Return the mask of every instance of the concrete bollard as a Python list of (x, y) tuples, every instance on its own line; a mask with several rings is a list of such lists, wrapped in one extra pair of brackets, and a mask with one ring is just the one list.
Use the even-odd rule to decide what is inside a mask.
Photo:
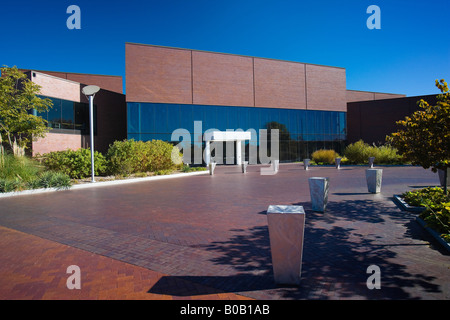
[(304, 166), (304, 170), (308, 170), (309, 168), (310, 163), (310, 159), (305, 159), (303, 160)]
[(214, 173), (215, 168), (216, 166), (216, 162), (214, 161), (215, 162), (211, 162), (209, 165), (210, 176), (211, 175), (215, 174)]
[(335, 161), (336, 169), (340, 169), (341, 158), (335, 158)]
[(246, 173), (247, 171), (248, 161), (243, 161), (241, 165), (242, 167), (242, 173)]
[(329, 178), (325, 177), (312, 177), (308, 179), (309, 183), (310, 192), (312, 207), (312, 211), (325, 212), (328, 200), (329, 182)]
[(373, 193), (378, 193), (381, 191), (382, 177), (382, 169), (367, 169), (366, 172), (366, 179), (368, 188), (368, 192)]
[(270, 205), (267, 211), (267, 216), (270, 242), (270, 246), (274, 276), (275, 283), (282, 285), (296, 285), (300, 284), (304, 235), (305, 213), (302, 206)]
[(372, 168), (373, 168), (375, 157), (369, 157), (369, 162), (368, 160), (369, 164), (369, 167)]

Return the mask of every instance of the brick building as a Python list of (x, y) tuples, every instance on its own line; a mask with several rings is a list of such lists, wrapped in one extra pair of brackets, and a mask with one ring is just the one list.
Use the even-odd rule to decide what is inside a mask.
[(52, 99), (56, 107), (44, 115), (52, 128), (46, 138), (33, 142), (33, 154), (44, 153), (55, 150), (72, 149), (89, 146), (88, 117), (86, 121), (88, 100), (80, 91), (86, 85), (97, 85), (102, 89), (95, 97), (95, 149), (104, 152), (116, 140), (128, 139), (145, 140), (158, 139), (178, 143), (171, 138), (174, 130), (182, 128), (191, 133), (194, 147), (204, 148), (203, 135), (207, 129), (252, 131), (256, 136), (244, 144), (247, 151), (251, 143), (258, 145), (263, 142), (258, 134), (260, 129), (280, 129), (280, 161), (296, 161), (308, 157), (316, 150), (324, 148), (342, 151), (346, 143), (362, 139), (368, 142), (378, 142), (395, 129), (395, 121), (400, 120), (415, 110), (415, 103), (420, 97), (406, 97), (401, 94), (348, 90), (346, 86), (346, 72), (344, 68), (221, 53), (132, 43), (125, 43), (126, 95), (123, 95), (123, 77), (48, 71), (24, 70), (31, 80), (42, 86), (42, 95)]

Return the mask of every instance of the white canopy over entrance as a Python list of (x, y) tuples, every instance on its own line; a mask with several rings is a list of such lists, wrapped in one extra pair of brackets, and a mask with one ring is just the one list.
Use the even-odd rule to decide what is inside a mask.
[(241, 142), (245, 140), (251, 140), (251, 132), (233, 131), (213, 131), (211, 132), (206, 132), (204, 136), (204, 140), (206, 141), (205, 150), (205, 159), (206, 165), (209, 165), (211, 158), (211, 154), (210, 145), (211, 141), (218, 141), (227, 142), (236, 141), (236, 164), (241, 165), (242, 163), (242, 153)]

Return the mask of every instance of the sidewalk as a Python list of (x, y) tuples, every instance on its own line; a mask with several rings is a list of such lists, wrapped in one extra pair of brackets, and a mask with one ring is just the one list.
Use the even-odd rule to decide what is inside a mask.
[[(194, 296), (196, 300), (240, 300), (249, 298), (230, 293), (223, 293), (218, 290), (180, 279), (167, 280), (164, 284), (169, 292), (176, 290), (178, 296), (150, 293), (149, 290), (160, 280), (167, 275), (123, 262), (64, 245), (3, 227), (0, 227), (0, 254), (1, 258), (0, 271), (0, 300), (7, 300), (149, 300), (165, 300), (190, 299)], [(75, 264), (81, 269), (81, 289), (68, 289), (66, 283), (71, 274), (66, 272), (68, 267)], [(208, 294), (201, 294), (205, 292), (211, 292)]]
[[(354, 300), (385, 299), (450, 299), (450, 257), (439, 245), (414, 219), (414, 215), (400, 210), (390, 198), (407, 190), (437, 184), (437, 175), (418, 167), (383, 167), (383, 184), (381, 194), (368, 194), (365, 179), (365, 167), (344, 167), (340, 170), (330, 167), (313, 167), (306, 172), (300, 164), (281, 164), (277, 175), (260, 175), (260, 166), (250, 166), (245, 175), (235, 166), (218, 166), (213, 176), (206, 174), (189, 177), (47, 193), (0, 199), (0, 299), (285, 299), (289, 300), (346, 299)], [(297, 287), (277, 287), (273, 281), (266, 212), (268, 206), (274, 204), (292, 204), (305, 206), (306, 222), (301, 285)], [(312, 211), (307, 180), (311, 176), (325, 176), (330, 178), (329, 204), (324, 214)], [(68, 290), (66, 268), (75, 264), (81, 268), (81, 290)], [(378, 265), (381, 271), (381, 290), (369, 290), (366, 285), (369, 265)]]

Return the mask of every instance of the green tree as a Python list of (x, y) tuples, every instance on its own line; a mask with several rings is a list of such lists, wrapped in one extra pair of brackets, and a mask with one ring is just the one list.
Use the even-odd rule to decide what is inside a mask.
[(436, 80), (436, 85), (442, 93), (437, 96), (437, 102), (434, 107), (422, 99), (418, 103), (422, 110), (417, 111), (403, 120), (397, 122), (397, 124), (405, 127), (387, 137), (387, 141), (392, 143), (406, 159), (417, 165), (421, 165), (425, 170), (431, 167), (434, 173), (439, 169), (444, 170), (445, 174), (444, 188), (447, 193), (447, 170), (450, 166), (450, 94), (448, 86), (444, 79), (440, 81)]
[(17, 148), (24, 150), (32, 139), (36, 139), (45, 136), (49, 129), (46, 120), (39, 116), (33, 115), (33, 108), (37, 112), (44, 112), (53, 106), (50, 99), (43, 99), (38, 97), (41, 87), (28, 79), (26, 75), (15, 67), (10, 68), (5, 66), (1, 68), (0, 87), (0, 134), (9, 145), (16, 155)]

